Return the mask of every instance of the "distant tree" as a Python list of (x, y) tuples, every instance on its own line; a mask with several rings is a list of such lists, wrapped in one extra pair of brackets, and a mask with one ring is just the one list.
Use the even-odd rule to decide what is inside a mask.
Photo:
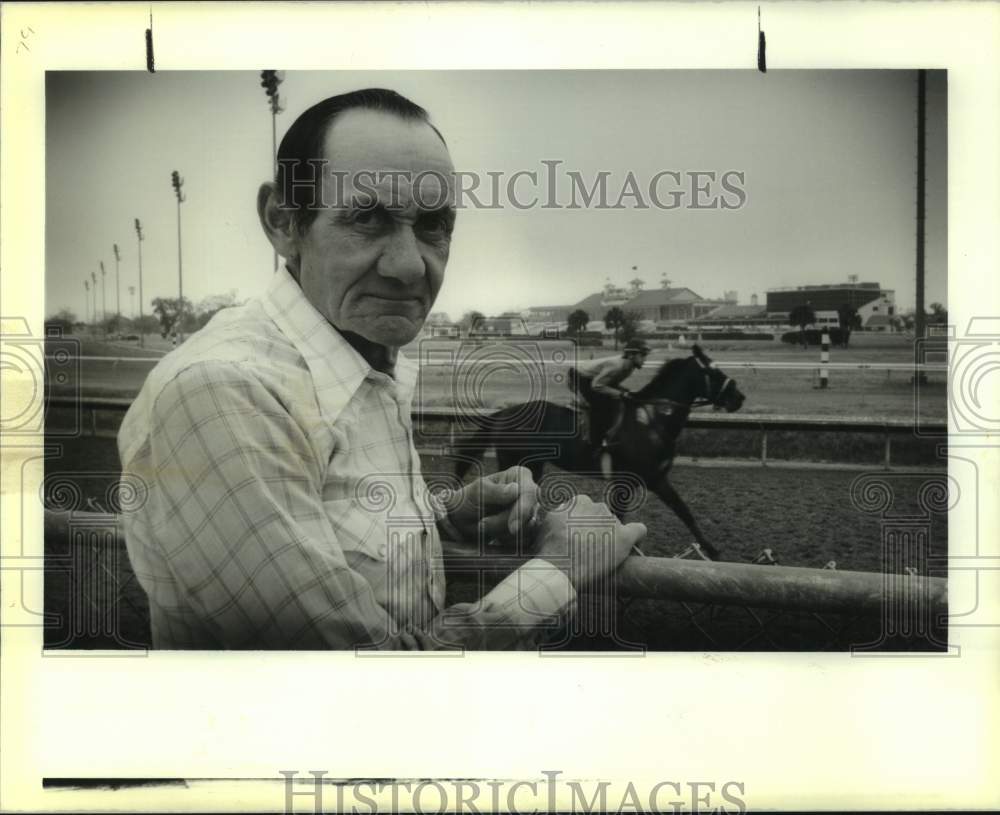
[(845, 303), (838, 308), (838, 319), (841, 330), (842, 346), (847, 347), (849, 343), (851, 331), (857, 329), (861, 329), (861, 318), (857, 311), (857, 309), (850, 305)]
[(71, 310), (64, 308), (59, 311), (45, 320), (45, 329), (58, 328), (64, 334), (69, 334), (73, 332), (73, 328), (77, 321), (77, 316)]
[(133, 318), (130, 322), (130, 330), (136, 333), (144, 335), (157, 333), (161, 328), (159, 321), (155, 316), (147, 314), (140, 318)]
[(485, 315), (481, 312), (476, 310), (465, 312), (460, 322), (460, 326), (465, 335), (469, 336), (474, 329), (481, 326), (485, 319)]
[(232, 289), (225, 294), (212, 295), (200, 301), (194, 310), (195, 329), (203, 327), (217, 313), (223, 309), (240, 304), (237, 299), (238, 289)]
[(815, 313), (810, 304), (803, 304), (794, 307), (789, 314), (789, 324), (800, 328), (800, 336), (803, 348), (807, 346), (805, 330), (808, 325), (814, 325), (816, 320)]
[(946, 324), (948, 320), (948, 313), (946, 307), (942, 304), (938, 302), (930, 303), (930, 319), (927, 321), (934, 324)]
[[(159, 298), (152, 300), (153, 312), (159, 322), (160, 333), (163, 338), (168, 338), (179, 325), (186, 325), (193, 316), (193, 308), (188, 298)], [(180, 324), (182, 315), (184, 319)]]
[(101, 322), (101, 327), (105, 335), (108, 336), (120, 333), (124, 324), (125, 319), (116, 314), (112, 314)]
[(641, 313), (637, 311), (631, 310), (624, 312), (620, 330), (622, 340), (626, 343), (635, 337), (639, 330), (642, 317)]
[(619, 337), (619, 333), (623, 325), (625, 318), (624, 312), (617, 306), (608, 310), (604, 316), (604, 322), (607, 329), (613, 331), (614, 339), (614, 346), (617, 351)]
[(576, 336), (585, 329), (590, 320), (588, 313), (581, 309), (577, 309), (569, 314), (567, 322), (567, 333), (571, 336)]
[(914, 329), (915, 323), (915, 313), (911, 310), (910, 312), (894, 315), (891, 320), (894, 329), (900, 332), (910, 332)]

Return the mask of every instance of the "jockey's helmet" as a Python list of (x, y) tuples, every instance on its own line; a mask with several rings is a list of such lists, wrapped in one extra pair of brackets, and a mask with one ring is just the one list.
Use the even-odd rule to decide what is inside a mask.
[(646, 355), (650, 354), (650, 349), (647, 343), (641, 339), (632, 339), (627, 342), (623, 350), (623, 355), (627, 355), (635, 353)]

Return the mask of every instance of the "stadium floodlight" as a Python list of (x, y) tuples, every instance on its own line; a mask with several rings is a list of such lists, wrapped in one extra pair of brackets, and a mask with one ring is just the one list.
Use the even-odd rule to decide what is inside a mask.
[(178, 290), (179, 294), (178, 307), (178, 340), (183, 342), (183, 290), (182, 257), (181, 218), (181, 203), (187, 199), (182, 190), (184, 181), (177, 170), (173, 170), (171, 174), (172, 184), (177, 200), (177, 224), (178, 246)]
[(140, 318), (138, 335), (140, 347), (144, 347), (144, 340), (143, 325), (144, 321), (143, 304), (143, 287), (142, 264), (142, 254), (141, 245), (144, 238), (142, 232), (142, 226), (139, 219), (135, 217), (134, 222), (135, 230), (137, 235), (138, 253), (139, 300), (139, 312)]
[(120, 294), (120, 276), (119, 272), (120, 256), (118, 244), (114, 242), (113, 249), (116, 265), (116, 313), (120, 325), (121, 319)]
[[(272, 118), (272, 158), (273, 172), (276, 177), (277, 171), (276, 117), (283, 110), (278, 87), (284, 80), (283, 72), (275, 70), (261, 70), (261, 85), (265, 90), (266, 95), (269, 99)], [(277, 272), (278, 260), (276, 248), (273, 254), (273, 270)]]
[(102, 300), (102, 321), (106, 321), (107, 317), (106, 300), (106, 272), (103, 260), (99, 261), (101, 276)]

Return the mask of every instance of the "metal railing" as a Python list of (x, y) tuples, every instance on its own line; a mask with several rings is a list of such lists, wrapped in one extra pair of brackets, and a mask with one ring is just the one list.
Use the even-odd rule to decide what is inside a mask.
[[(835, 370), (845, 370), (897, 371), (933, 373), (944, 373), (949, 370), (946, 364), (902, 362), (829, 362), (826, 367)], [(717, 360), (713, 364), (720, 369), (731, 368), (735, 369), (764, 370), (809, 371), (820, 368), (818, 361), (779, 361)], [(71, 357), (75, 360), (90, 362), (106, 362), (115, 367), (122, 363), (158, 363), (163, 357), (132, 356), (124, 357), (82, 355)], [(575, 364), (571, 361), (556, 362), (551, 360), (511, 359), (504, 358), (504, 365), (523, 365), (527, 367), (536, 367), (540, 364), (558, 367), (564, 367)], [(488, 359), (459, 360), (457, 367), (480, 367), (486, 365), (495, 365), (497, 361)], [(651, 363), (662, 362), (655, 352), (646, 360)], [(47, 358), (52, 359), (51, 353)]]
[[(783, 638), (802, 630), (803, 621), (815, 624), (805, 644), (808, 651), (829, 648), (875, 651), (898, 647), (942, 650), (942, 627), (948, 608), (947, 579), (911, 574), (872, 573), (685, 559), (681, 557), (631, 556), (619, 567), (611, 590), (620, 602), (618, 616), (627, 616), (632, 601), (654, 601), (663, 615), (683, 618), (701, 646), (722, 650), (744, 650), (764, 641), (780, 651), (789, 647)], [(46, 569), (68, 575), (65, 598), (46, 592), (46, 613), (54, 623), (45, 643), (52, 648), (93, 647), (94, 639), (111, 648), (143, 648), (149, 644), (148, 608), (128, 559), (119, 517), (113, 513), (45, 510)], [(445, 567), (451, 575), (503, 576), (521, 565), (528, 556), (496, 555), (477, 546), (444, 541)], [(861, 633), (850, 626), (860, 619), (868, 626)], [(720, 614), (739, 613), (736, 625)], [(726, 631), (737, 635), (733, 641), (723, 642)]]

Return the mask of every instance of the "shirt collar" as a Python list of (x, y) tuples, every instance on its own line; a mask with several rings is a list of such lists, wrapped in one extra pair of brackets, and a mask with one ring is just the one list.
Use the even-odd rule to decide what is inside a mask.
[[(366, 379), (384, 379), (386, 375), (378, 373), (317, 310), (309, 301), (285, 267), (275, 273), (262, 298), (263, 308), (279, 329), (292, 343), (305, 360), (313, 380), (320, 408), (331, 421), (336, 419), (350, 401)], [(417, 366), (399, 352), (395, 369), (395, 379), (403, 398), (411, 401), (416, 379)]]

